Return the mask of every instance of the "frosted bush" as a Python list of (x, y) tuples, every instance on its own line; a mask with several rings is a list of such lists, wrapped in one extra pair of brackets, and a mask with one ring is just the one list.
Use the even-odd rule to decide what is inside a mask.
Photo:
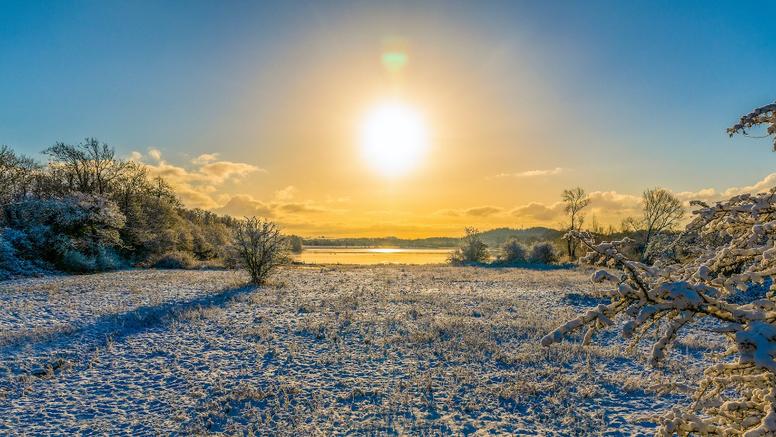
[(534, 244), (531, 248), (529, 259), (530, 262), (540, 264), (551, 264), (558, 261), (558, 254), (554, 245), (548, 242), (540, 242)]
[(525, 245), (518, 240), (513, 238), (504, 243), (502, 249), (503, 253), (502, 260), (507, 263), (523, 263), (527, 261), (528, 255), (528, 250)]
[(8, 279), (14, 275), (21, 273), (23, 269), (22, 261), (18, 259), (16, 251), (11, 242), (5, 236), (4, 230), (0, 230), (0, 280)]
[(97, 270), (95, 258), (89, 257), (76, 250), (66, 250), (58, 261), (58, 266), (65, 271), (75, 273), (89, 273)]
[(455, 250), (450, 256), (449, 261), (452, 265), (466, 265), (482, 263), (487, 261), (489, 257), (486, 244), (481, 240), (479, 231), (472, 227), (467, 227), (465, 230), (466, 235), (462, 238), (460, 247)]
[(196, 263), (193, 257), (188, 252), (178, 251), (177, 251), (164, 254), (154, 261), (153, 267), (163, 269), (188, 269), (193, 267)]
[(14, 229), (12, 243), (18, 255), (33, 262), (48, 261), (67, 271), (84, 272), (99, 270), (104, 267), (113, 266), (114, 262), (110, 260), (112, 248), (120, 246), (119, 230), (124, 226), (125, 220), (124, 216), (113, 202), (99, 196), (75, 195), (57, 199), (30, 199), (6, 206), (4, 210), (6, 223)]

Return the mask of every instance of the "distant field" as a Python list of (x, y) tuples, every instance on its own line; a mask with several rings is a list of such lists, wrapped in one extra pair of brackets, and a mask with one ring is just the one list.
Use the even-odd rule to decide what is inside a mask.
[(128, 271), (87, 276), (33, 279), (0, 283), (0, 434), (13, 432), (69, 434), (83, 432), (111, 434), (240, 434), (252, 432), (262, 435), (403, 434), (467, 434), (475, 432), (523, 434), (610, 435), (650, 434), (655, 430), (649, 416), (688, 398), (679, 388), (698, 379), (703, 365), (703, 353), (717, 346), (697, 331), (686, 332), (666, 369), (650, 370), (640, 355), (628, 352), (620, 336), (606, 334), (601, 344), (585, 349), (571, 342), (543, 349), (538, 340), (557, 324), (589, 306), (602, 302), (585, 271), (459, 268), (437, 266), (311, 267), (285, 268), (268, 288), (241, 287), (245, 278), (236, 273), (217, 271)]

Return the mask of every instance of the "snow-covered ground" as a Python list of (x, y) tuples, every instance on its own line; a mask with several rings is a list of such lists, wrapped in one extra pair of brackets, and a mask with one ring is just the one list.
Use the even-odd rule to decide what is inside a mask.
[(703, 353), (713, 346), (700, 332), (687, 332), (664, 369), (653, 369), (615, 333), (605, 334), (601, 345), (585, 348), (570, 342), (544, 349), (538, 342), (543, 335), (584, 308), (604, 301), (588, 279), (588, 271), (464, 268), (434, 266), (300, 267), (286, 268), (275, 277), (273, 285), (260, 288), (244, 287), (245, 277), (238, 273), (218, 271), (128, 271), (87, 276), (43, 278), (0, 283), (0, 433), (75, 433), (79, 432), (149, 434), (191, 433), (262, 434), (464, 434), (476, 432), (519, 434), (651, 434), (655, 427), (648, 417), (677, 403), (687, 403), (686, 386), (692, 387), (703, 367)]

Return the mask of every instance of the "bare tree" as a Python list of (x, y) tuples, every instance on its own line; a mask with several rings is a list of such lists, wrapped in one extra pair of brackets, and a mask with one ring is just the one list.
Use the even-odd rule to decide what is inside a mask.
[[(581, 211), (590, 204), (590, 200), (584, 189), (577, 187), (576, 188), (564, 190), (561, 196), (562, 200), (565, 204), (565, 211), (569, 219), (568, 231), (580, 231), (584, 221), (584, 216)], [(567, 245), (568, 255), (571, 260), (576, 260), (576, 250), (578, 243), (574, 238), (567, 238)]]
[(286, 250), (286, 239), (281, 235), (279, 227), (274, 222), (254, 217), (250, 217), (238, 223), (235, 234), (235, 247), (239, 260), (250, 275), (252, 284), (262, 285), (275, 269), (288, 261)]
[(0, 205), (19, 200), (29, 194), (32, 188), (39, 166), (30, 158), (14, 153), (11, 149), (6, 146), (0, 146)]
[(52, 172), (60, 178), (62, 183), (69, 192), (78, 192), (103, 195), (107, 193), (112, 182), (121, 176), (127, 164), (115, 158), (115, 149), (104, 143), (100, 143), (96, 138), (87, 138), (84, 142), (77, 145), (71, 145), (60, 142), (46, 149), (43, 153), (51, 157), (50, 167)]
[(645, 232), (644, 241), (644, 246), (642, 250), (642, 260), (646, 259), (650, 250), (650, 245), (655, 236), (673, 229), (677, 226), (684, 216), (685, 211), (680, 200), (673, 195), (667, 190), (659, 188), (647, 189), (643, 194), (642, 200), (643, 204), (643, 212), (642, 225)]

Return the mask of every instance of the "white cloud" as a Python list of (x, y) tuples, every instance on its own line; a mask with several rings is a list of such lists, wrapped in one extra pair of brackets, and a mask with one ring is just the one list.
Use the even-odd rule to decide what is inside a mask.
[(563, 215), (563, 205), (561, 202), (557, 202), (550, 205), (534, 202), (525, 205), (521, 205), (514, 208), (509, 212), (516, 218), (532, 222), (540, 222), (548, 224), (552, 224), (556, 221), (562, 219)]
[(130, 159), (139, 162), (144, 162), (151, 176), (159, 176), (169, 183), (180, 197), (184, 204), (190, 207), (214, 208), (221, 204), (215, 197), (220, 197), (217, 193), (220, 186), (229, 181), (236, 181), (252, 173), (266, 171), (251, 164), (218, 160), (216, 154), (203, 154), (192, 161), (193, 167), (188, 168), (171, 164), (164, 160), (160, 150), (151, 147), (146, 155), (150, 159), (142, 160), (145, 156), (139, 152), (133, 151), (130, 155)]
[(565, 168), (557, 167), (553, 169), (535, 170), (529, 170), (521, 172), (507, 173), (500, 173), (494, 176), (494, 178), (527, 178), (545, 176), (553, 176), (558, 175), (566, 171)]
[(219, 155), (218, 153), (214, 153), (210, 154), (209, 153), (205, 153), (198, 156), (191, 161), (193, 164), (200, 165), (206, 164), (217, 160)]
[(161, 161), (161, 152), (159, 149), (153, 148), (149, 148), (148, 153), (148, 154), (153, 160), (157, 161)]
[(688, 202), (692, 200), (699, 200), (709, 202), (720, 201), (735, 196), (743, 194), (754, 194), (767, 191), (776, 185), (776, 173), (772, 173), (767, 175), (758, 181), (751, 185), (739, 187), (731, 187), (721, 191), (711, 188), (702, 189), (694, 192), (682, 192), (676, 193), (677, 197), (681, 200)]
[(298, 216), (331, 212), (338, 212), (338, 210), (329, 209), (313, 202), (289, 202), (280, 200), (276, 200), (269, 202), (265, 202), (255, 199), (251, 196), (247, 195), (234, 195), (224, 205), (214, 210), (218, 213), (231, 215), (237, 217), (250, 216), (273, 217), (283, 217)]
[(294, 198), (298, 190), (295, 186), (291, 185), (275, 192), (275, 198), (279, 200), (289, 200)]

